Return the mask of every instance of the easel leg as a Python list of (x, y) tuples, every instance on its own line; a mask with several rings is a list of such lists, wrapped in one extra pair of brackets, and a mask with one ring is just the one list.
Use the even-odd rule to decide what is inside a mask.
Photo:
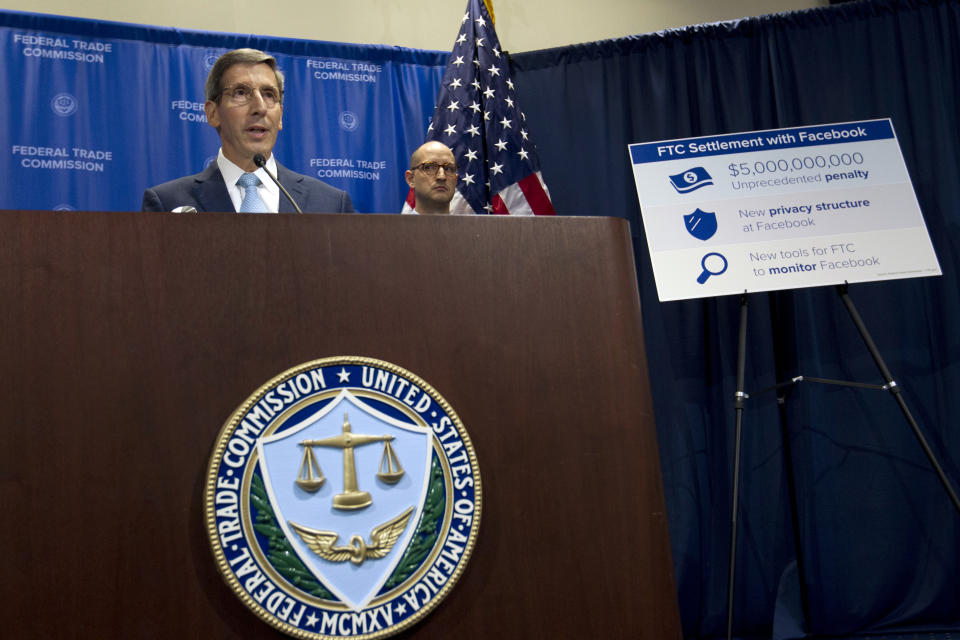
[(787, 396), (792, 389), (792, 385), (782, 387), (778, 390), (777, 401), (783, 447), (783, 454), (784, 472), (789, 500), (793, 534), (794, 550), (797, 566), (797, 574), (800, 587), (799, 591), (802, 615), (803, 629), (809, 629), (809, 601), (806, 586), (806, 577), (803, 547), (801, 541), (799, 505), (793, 460), (791, 437), (788, 425), (788, 419), (786, 405)]
[(958, 512), (960, 514), (960, 500), (914, 419), (908, 408), (897, 384), (893, 379), (872, 339), (848, 295), (848, 284), (837, 285), (837, 291), (881, 373), (886, 383), (886, 388), (893, 395), (918, 441)]
[(735, 396), (735, 434), (731, 516), (730, 553), (728, 576), (727, 640), (732, 640), (732, 630), (735, 587), (735, 575), (739, 481), (739, 477), (742, 431), (742, 416), (746, 395), (744, 391), (747, 311), (747, 295), (745, 291), (740, 297), (740, 320), (738, 346), (737, 389)]

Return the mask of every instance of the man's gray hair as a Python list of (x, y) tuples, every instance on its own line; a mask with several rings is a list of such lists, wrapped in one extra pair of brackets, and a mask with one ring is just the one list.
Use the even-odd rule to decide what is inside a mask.
[(222, 77), (229, 68), (237, 64), (267, 64), (274, 72), (281, 99), (281, 103), (284, 90), (284, 77), (277, 67), (277, 62), (275, 58), (261, 51), (248, 48), (242, 48), (225, 53), (218, 58), (209, 72), (205, 86), (205, 96), (208, 101), (218, 101), (224, 89), (221, 85)]

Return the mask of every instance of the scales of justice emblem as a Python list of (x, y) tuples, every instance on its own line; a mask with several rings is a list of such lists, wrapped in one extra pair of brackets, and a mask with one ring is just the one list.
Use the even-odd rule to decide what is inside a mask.
[(476, 544), (482, 507), (482, 488), (478, 464), (468, 432), (449, 403), (429, 383), (396, 365), (369, 357), (336, 356), (303, 363), (276, 375), (242, 402), (222, 426), (209, 459), (204, 496), (204, 520), (214, 560), (227, 585), (256, 616), (286, 634), (310, 640), (379, 640), (413, 626), (441, 604), (463, 573)]
[[(359, 489), (358, 485), (354, 449), (367, 444), (383, 442), (383, 449), (376, 477), (383, 482), (390, 485), (398, 483), (405, 473), (391, 444), (394, 439), (392, 435), (353, 434), (348, 416), (345, 412), (341, 434), (326, 438), (305, 440), (299, 443), (304, 450), (297, 477), (296, 485), (306, 492), (314, 493), (324, 485), (325, 479), (312, 447), (329, 447), (342, 450), (343, 460), (343, 492), (333, 496), (332, 504), (334, 509), (347, 510), (364, 509), (372, 504), (371, 493)], [(389, 553), (404, 529), (414, 510), (412, 506), (396, 517), (376, 527), (371, 531), (369, 544), (365, 541), (362, 535), (351, 534), (349, 546), (335, 546), (340, 534), (332, 531), (318, 531), (292, 522), (288, 523), (311, 550), (322, 558), (334, 562), (349, 560), (359, 565), (367, 558), (383, 558)]]
[(391, 552), (411, 534), (410, 520), (416, 520), (428, 485), (433, 437), (429, 429), (397, 419), (378, 409), (348, 389), (342, 389), (323, 409), (277, 434), (261, 438), (258, 443), (263, 480), (278, 521), (299, 557), (339, 599), (358, 611), (373, 598), (394, 567), (400, 554)]

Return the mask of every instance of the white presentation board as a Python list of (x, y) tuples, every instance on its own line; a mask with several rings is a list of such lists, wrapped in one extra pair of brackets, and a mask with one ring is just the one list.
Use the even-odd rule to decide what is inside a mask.
[(628, 145), (659, 299), (665, 301), (743, 293), (935, 275), (941, 273), (890, 119), (747, 132)]

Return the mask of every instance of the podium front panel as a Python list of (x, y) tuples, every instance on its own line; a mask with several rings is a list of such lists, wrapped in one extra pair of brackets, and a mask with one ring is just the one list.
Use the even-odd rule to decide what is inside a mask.
[(280, 637), (249, 612), (222, 581), (212, 559), (201, 512), (204, 475), (216, 434), (236, 406), (270, 378), (300, 363), (335, 355), (369, 356), (396, 364), (429, 381), (456, 409), (476, 448), (483, 484), (483, 522), (469, 567), (439, 608), (398, 638), (680, 638), (680, 631), (631, 243), (626, 221), (609, 218), (512, 218), (481, 216), (150, 214), (28, 212), (0, 213), (0, 360), (4, 445), (0, 450), (0, 492), (7, 566), (0, 590), (0, 609), (6, 630), (16, 637)]

